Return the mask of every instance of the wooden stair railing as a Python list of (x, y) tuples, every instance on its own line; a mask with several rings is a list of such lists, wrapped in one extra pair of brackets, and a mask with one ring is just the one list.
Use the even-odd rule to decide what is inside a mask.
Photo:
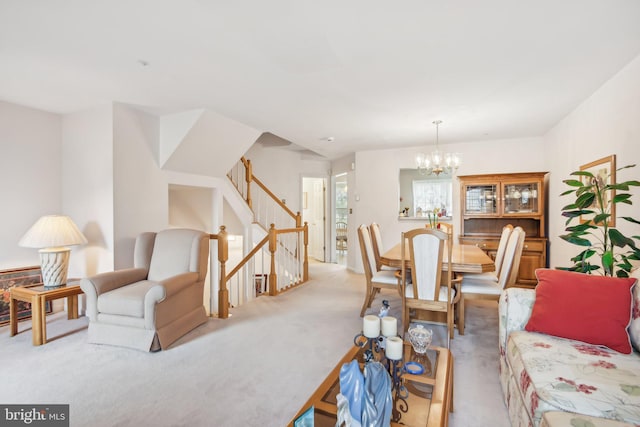
[[(267, 295), (274, 296), (308, 281), (308, 223), (302, 224), (301, 214), (293, 212), (266, 187), (260, 180), (253, 176), (251, 162), (243, 157), (227, 175), (254, 213), (254, 221), (262, 226), (267, 232), (267, 236), (255, 245), (255, 247), (226, 275), (226, 264), (229, 260), (227, 234), (223, 225), (217, 235), (210, 235), (212, 239), (218, 239), (218, 261), (220, 265), (220, 274), (218, 296), (218, 318), (225, 318), (229, 317), (229, 307), (234, 300), (239, 304), (249, 290), (257, 293), (255, 284), (258, 276), (267, 278)], [(261, 258), (268, 257), (268, 266), (260, 263)]]
[(227, 175), (254, 213), (254, 221), (259, 224), (267, 231), (271, 223), (275, 224), (278, 229), (284, 228), (301, 227), (302, 221), (300, 212), (295, 213), (288, 207), (261, 181), (253, 175), (251, 161), (242, 157)]
[[(276, 230), (273, 224), (266, 236), (227, 274), (226, 269), (226, 263), (228, 259), (228, 241), (225, 226), (221, 226), (219, 234), (210, 234), (210, 239), (218, 241), (218, 261), (220, 265), (220, 276), (218, 294), (218, 318), (228, 318), (230, 301), (242, 299), (241, 292), (248, 289), (247, 281), (254, 286), (256, 264), (261, 253), (268, 250), (269, 262), (268, 275), (268, 295), (275, 296), (287, 290), (300, 285), (308, 280), (308, 238), (308, 226), (305, 222), (304, 227)], [(302, 253), (306, 255), (302, 259), (293, 253), (281, 249), (285, 247), (282, 236), (287, 236), (289, 240), (294, 239), (304, 246), (304, 251), (296, 249), (295, 253)], [(260, 276), (264, 275), (265, 269), (262, 269)], [(229, 287), (233, 286), (231, 293)]]

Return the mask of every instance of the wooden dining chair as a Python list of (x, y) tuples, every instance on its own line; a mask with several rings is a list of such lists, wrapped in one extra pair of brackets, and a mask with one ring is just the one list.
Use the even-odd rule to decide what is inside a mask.
[(495, 270), (490, 272), (476, 273), (466, 273), (464, 276), (475, 281), (486, 281), (496, 283), (498, 283), (502, 264), (503, 262), (507, 244), (514, 228), (511, 224), (509, 224), (503, 227), (501, 235), (494, 260)]
[(336, 222), (336, 249), (339, 251), (345, 251), (347, 248), (347, 242), (348, 230), (346, 222)]
[(373, 250), (373, 246), (369, 228), (364, 224), (359, 226), (358, 230), (358, 234), (363, 265), (366, 281), (366, 288), (365, 299), (359, 316), (363, 317), (366, 311), (371, 305), (376, 295), (382, 288), (398, 290), (398, 279), (395, 274), (395, 270), (384, 270), (378, 271), (375, 262), (375, 256)]
[(462, 280), (460, 300), (458, 304), (459, 332), (463, 336), (465, 327), (465, 301), (471, 299), (486, 299), (498, 301), (501, 294), (504, 289), (515, 284), (518, 273), (526, 232), (520, 227), (515, 227), (509, 236), (498, 276), (498, 281), (480, 280), (474, 279), (473, 275), (465, 274)]
[[(447, 339), (447, 349), (450, 341), (453, 337), (454, 321), (454, 305), (456, 301), (456, 293), (453, 284), (453, 276), (451, 263), (453, 242), (451, 234), (435, 229), (421, 228), (402, 233), (402, 269), (401, 273), (402, 313), (404, 332), (408, 330), (411, 319), (411, 312), (425, 311), (429, 312), (446, 313)], [(443, 258), (445, 250), (447, 251), (447, 269), (443, 272)], [(410, 272), (406, 272), (407, 266), (408, 261)]]
[(384, 251), (383, 250), (382, 240), (379, 225), (374, 222), (369, 227), (372, 242), (375, 261), (377, 271), (386, 270), (397, 271), (398, 269), (381, 264), (381, 255)]

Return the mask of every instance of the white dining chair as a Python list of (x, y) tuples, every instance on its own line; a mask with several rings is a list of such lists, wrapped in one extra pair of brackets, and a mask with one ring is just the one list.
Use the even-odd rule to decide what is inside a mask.
[(515, 227), (510, 235), (505, 249), (504, 256), (498, 276), (498, 281), (480, 280), (475, 279), (469, 274), (465, 274), (462, 279), (460, 300), (458, 304), (459, 332), (463, 336), (465, 325), (465, 301), (471, 299), (486, 299), (498, 301), (503, 289), (513, 285), (516, 281), (525, 239), (525, 231), (520, 227)]
[(495, 270), (490, 272), (476, 273), (465, 273), (465, 277), (466, 277), (475, 281), (486, 281), (496, 283), (499, 281), (499, 276), (504, 258), (507, 244), (514, 228), (511, 224), (509, 224), (503, 227), (494, 261)]
[(374, 222), (369, 227), (373, 248), (376, 266), (376, 271), (387, 270), (394, 271), (399, 270), (382, 264), (381, 259), (381, 254), (384, 253), (381, 234), (379, 225)]
[(373, 246), (369, 228), (364, 224), (359, 226), (358, 230), (358, 234), (363, 265), (366, 281), (366, 288), (365, 299), (360, 314), (361, 318), (371, 305), (377, 293), (384, 288), (398, 290), (398, 279), (395, 274), (395, 270), (384, 270), (378, 271), (375, 262), (375, 256), (373, 250)]
[[(454, 322), (454, 305), (456, 301), (456, 293), (451, 262), (452, 256), (452, 242), (450, 234), (440, 230), (421, 228), (402, 233), (402, 261), (401, 282), (403, 331), (407, 332), (411, 319), (411, 312), (423, 311), (441, 313), (446, 313), (447, 339), (447, 348), (449, 348), (449, 340), (453, 338)], [(443, 271), (443, 260), (445, 249), (447, 253), (447, 269)], [(408, 254), (405, 250), (405, 240), (407, 241)]]

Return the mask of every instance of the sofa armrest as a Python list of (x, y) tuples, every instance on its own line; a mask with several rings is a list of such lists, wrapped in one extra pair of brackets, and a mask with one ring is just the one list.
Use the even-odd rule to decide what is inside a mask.
[(530, 317), (536, 296), (535, 290), (514, 287), (506, 289), (500, 296), (499, 305), (499, 340), (500, 354), (504, 355), (509, 334), (514, 331), (524, 330), (525, 327)]

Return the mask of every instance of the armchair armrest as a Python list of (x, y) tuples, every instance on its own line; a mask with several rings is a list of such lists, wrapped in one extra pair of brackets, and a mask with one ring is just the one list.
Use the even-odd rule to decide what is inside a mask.
[(147, 270), (140, 268), (130, 268), (111, 272), (107, 272), (86, 278), (81, 279), (80, 286), (86, 297), (87, 304), (86, 311), (87, 315), (91, 320), (95, 320), (97, 316), (97, 299), (99, 295), (135, 282), (146, 279)]
[(508, 337), (511, 332), (524, 329), (531, 315), (532, 309), (535, 302), (536, 296), (535, 290), (519, 288), (509, 288), (502, 292), (499, 302), (499, 343), (501, 355), (505, 352)]
[(97, 275), (81, 279), (81, 289), (86, 293), (94, 292), (98, 295), (105, 293), (120, 287), (146, 279), (147, 274), (147, 270), (142, 268), (131, 268), (103, 273)]
[(156, 319), (156, 312), (157, 304), (169, 297), (176, 294), (194, 284), (198, 281), (198, 273), (194, 272), (189, 272), (173, 276), (161, 281), (156, 282), (146, 293), (144, 298), (145, 312), (145, 327), (153, 330)]
[(188, 272), (171, 277), (159, 282), (159, 284), (163, 286), (165, 290), (165, 297), (169, 297), (179, 292), (198, 281), (198, 273), (194, 272)]

